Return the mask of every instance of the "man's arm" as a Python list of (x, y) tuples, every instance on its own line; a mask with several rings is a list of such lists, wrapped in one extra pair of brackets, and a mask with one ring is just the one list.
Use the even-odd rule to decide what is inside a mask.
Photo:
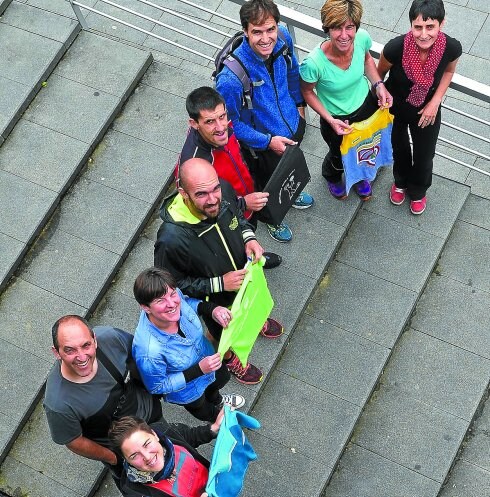
[(66, 445), (67, 448), (76, 454), (87, 458), (104, 462), (111, 465), (117, 465), (117, 458), (115, 453), (109, 449), (81, 435), (80, 436), (67, 444)]
[[(197, 298), (205, 297), (214, 292), (213, 287), (213, 279), (201, 277), (192, 277), (187, 274), (189, 257), (187, 240), (182, 240), (182, 237), (177, 237), (175, 233), (166, 233), (163, 225), (159, 232), (154, 251), (154, 266), (168, 270), (173, 275), (177, 282), (177, 286), (181, 289), (182, 293)], [(218, 281), (214, 286), (219, 286)]]

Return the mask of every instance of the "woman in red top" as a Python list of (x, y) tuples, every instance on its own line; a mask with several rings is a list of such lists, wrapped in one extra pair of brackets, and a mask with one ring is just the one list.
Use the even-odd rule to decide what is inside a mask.
[(124, 457), (124, 469), (121, 479), (121, 490), (124, 495), (133, 495), (137, 493), (151, 497), (207, 497), (205, 490), (208, 478), (209, 462), (195, 448), (207, 442), (208, 443), (217, 436), (223, 417), (223, 410), (212, 425), (205, 425), (191, 428), (183, 424), (169, 424), (165, 422), (154, 423), (150, 426), (140, 418), (128, 416), (114, 422), (109, 432), (109, 439), (114, 450)]

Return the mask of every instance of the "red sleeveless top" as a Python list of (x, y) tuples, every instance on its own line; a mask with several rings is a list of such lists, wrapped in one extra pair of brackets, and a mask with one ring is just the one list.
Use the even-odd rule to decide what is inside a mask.
[(152, 484), (148, 484), (148, 486), (158, 489), (174, 497), (200, 497), (205, 490), (208, 478), (208, 469), (198, 461), (194, 459), (192, 455), (183, 447), (174, 444), (175, 456), (175, 476)]

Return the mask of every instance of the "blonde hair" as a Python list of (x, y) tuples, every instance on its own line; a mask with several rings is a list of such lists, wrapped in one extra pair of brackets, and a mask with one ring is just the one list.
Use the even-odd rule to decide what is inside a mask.
[(328, 34), (330, 28), (340, 27), (342, 25), (349, 19), (354, 23), (357, 29), (359, 29), (363, 12), (362, 3), (358, 0), (327, 0), (321, 9), (321, 18), (323, 31)]

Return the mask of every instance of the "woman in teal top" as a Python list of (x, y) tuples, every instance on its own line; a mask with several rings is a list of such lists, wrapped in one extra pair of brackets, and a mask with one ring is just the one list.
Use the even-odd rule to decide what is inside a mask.
[[(330, 194), (339, 199), (346, 198), (345, 183), (342, 179), (343, 168), (340, 150), (342, 136), (352, 131), (350, 123), (361, 121), (372, 115), (378, 107), (391, 107), (392, 98), (385, 88), (379, 76), (374, 60), (368, 51), (373, 43), (368, 33), (364, 30), (359, 28), (362, 15), (362, 6), (359, 0), (327, 0), (321, 10), (322, 27), (329, 37), (313, 50), (300, 66), (301, 88), (304, 98), (308, 105), (320, 115), (321, 134), (330, 149), (322, 164), (322, 175), (326, 178)], [(371, 184), (367, 181), (362, 181), (354, 185), (355, 192), (364, 200), (371, 198)], [(371, 84), (377, 100), (370, 91)]]

